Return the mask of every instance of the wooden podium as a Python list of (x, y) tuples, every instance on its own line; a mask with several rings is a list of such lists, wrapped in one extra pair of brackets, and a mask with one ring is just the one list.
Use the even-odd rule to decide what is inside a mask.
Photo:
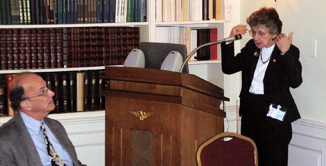
[(105, 160), (106, 166), (116, 165), (127, 166), (159, 166), (163, 165), (175, 166), (179, 165), (188, 166), (196, 166), (196, 153), (198, 146), (208, 139), (223, 131), (225, 112), (220, 109), (221, 100), (230, 100), (224, 96), (222, 89), (194, 75), (153, 69), (118, 67), (106, 67), (105, 72), (105, 79), (109, 80), (109, 88), (102, 91), (102, 93), (105, 97), (106, 105), (105, 104), (106, 113), (105, 118), (106, 122), (105, 127)]

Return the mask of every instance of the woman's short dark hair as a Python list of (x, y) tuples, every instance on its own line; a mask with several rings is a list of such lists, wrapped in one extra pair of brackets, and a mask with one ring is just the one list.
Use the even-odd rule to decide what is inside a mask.
[(11, 106), (13, 110), (19, 111), (21, 110), (20, 103), (22, 101), (25, 99), (24, 96), (24, 88), (22, 86), (18, 86), (10, 90), (10, 98)]
[(281, 33), (282, 29), (282, 21), (281, 21), (277, 12), (275, 9), (276, 8), (270, 7), (272, 8), (263, 7), (257, 11), (253, 12), (246, 20), (250, 27), (253, 27), (259, 25), (264, 25), (269, 29), (269, 33), (272, 34), (277, 34)]

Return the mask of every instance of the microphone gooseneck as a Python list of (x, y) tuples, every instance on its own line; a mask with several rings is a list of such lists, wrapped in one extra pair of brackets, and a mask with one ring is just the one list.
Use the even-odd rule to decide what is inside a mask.
[(239, 35), (236, 35), (232, 37), (225, 38), (214, 42), (206, 43), (202, 45), (201, 45), (193, 50), (187, 57), (183, 63), (179, 71), (181, 73), (185, 65), (188, 61), (197, 51), (198, 50), (202, 48), (202, 47), (211, 46), (209, 45), (219, 44), (224, 42), (228, 42), (237, 40), (242, 39), (242, 35), (241, 34), (237, 34)]

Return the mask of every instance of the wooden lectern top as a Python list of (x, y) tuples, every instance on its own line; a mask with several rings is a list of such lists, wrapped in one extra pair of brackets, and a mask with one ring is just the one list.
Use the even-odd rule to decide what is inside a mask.
[(229, 98), (225, 97), (223, 89), (207, 81), (202, 79), (199, 77), (192, 74), (188, 74), (168, 71), (155, 69), (144, 68), (122, 67), (105, 67), (105, 78), (112, 80), (130, 81), (134, 82), (138, 82), (167, 85), (182, 86), (203, 93), (207, 95), (212, 96), (225, 101), (229, 101)]
[(159, 101), (173, 103), (177, 103), (200, 110), (220, 116), (225, 117), (225, 112), (220, 109), (221, 100), (226, 102), (230, 100), (224, 96), (224, 91), (217, 86), (194, 75), (155, 69), (142, 68), (124, 67), (106, 67), (105, 78), (110, 80), (110, 91), (104, 90), (103, 93), (104, 96), (108, 95), (126, 98), (139, 98), (139, 94), (143, 94), (141, 99), (148, 100)]

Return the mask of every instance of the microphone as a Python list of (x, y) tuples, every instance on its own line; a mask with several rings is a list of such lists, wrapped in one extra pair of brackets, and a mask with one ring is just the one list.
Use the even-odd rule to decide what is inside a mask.
[(188, 61), (197, 51), (198, 50), (202, 48), (202, 47), (211, 46), (209, 45), (219, 44), (224, 42), (228, 42), (242, 39), (242, 35), (240, 34), (237, 35), (232, 37), (225, 38), (214, 42), (206, 43), (202, 45), (201, 45), (193, 50), (187, 57), (183, 63), (179, 71), (181, 73), (185, 65)]

